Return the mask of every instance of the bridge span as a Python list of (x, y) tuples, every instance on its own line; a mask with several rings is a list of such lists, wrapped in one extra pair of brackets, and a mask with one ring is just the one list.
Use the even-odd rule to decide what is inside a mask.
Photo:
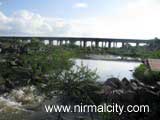
[[(34, 39), (36, 39), (44, 42), (47, 41), (51, 45), (57, 45), (57, 46), (59, 45), (74, 44), (77, 42), (80, 44), (77, 44), (81, 47), (87, 47), (87, 43), (90, 42), (90, 46), (93, 47), (104, 47), (102, 48), (107, 47), (105, 48), (117, 47), (118, 42), (119, 43), (122, 45), (123, 48), (126, 44), (135, 43), (137, 47), (138, 46), (140, 45), (138, 44), (148, 44), (154, 40), (152, 39), (153, 40), (147, 39), (149, 40), (145, 39), (126, 39), (110, 38), (97, 38), (81, 37), (38, 37), (32, 36), (34, 37), (30, 36), (0, 36), (0, 41), (3, 40), (17, 40), (26, 41), (30, 41)], [(54, 44), (55, 43), (57, 44)]]

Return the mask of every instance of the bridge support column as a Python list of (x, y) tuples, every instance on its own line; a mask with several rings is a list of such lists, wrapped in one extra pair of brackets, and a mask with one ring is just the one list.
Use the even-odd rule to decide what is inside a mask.
[(86, 47), (86, 43), (88, 42), (84, 41), (83, 42), (83, 47), (85, 48)]
[(124, 48), (125, 44), (126, 43), (122, 42), (122, 48)]
[(113, 48), (115, 48), (115, 42), (113, 42)]
[(91, 42), (91, 48), (93, 48), (94, 47), (93, 42), (92, 40)]
[(111, 42), (108, 42), (108, 48), (111, 48)]
[(49, 45), (53, 45), (53, 40), (49, 40)]
[(59, 40), (60, 44), (60, 47), (63, 43), (63, 41), (61, 40)]
[(103, 42), (101, 42), (101, 46), (103, 49)]
[(95, 45), (97, 49), (99, 46), (99, 41), (95, 41)]
[(115, 46), (117, 49), (117, 43), (116, 41)]
[(82, 47), (82, 41), (79, 41), (80, 45), (81, 49)]
[(65, 40), (66, 44), (67, 46), (68, 44), (68, 40)]
[(107, 46), (107, 42), (105, 42), (105, 49)]
[(138, 41), (136, 44), (136, 47), (140, 46), (139, 45)]
[(58, 39), (57, 41), (57, 46), (61, 45), (60, 44), (60, 41)]

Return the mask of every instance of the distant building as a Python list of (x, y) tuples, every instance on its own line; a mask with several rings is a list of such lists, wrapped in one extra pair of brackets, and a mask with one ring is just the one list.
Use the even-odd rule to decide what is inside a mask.
[(151, 71), (160, 71), (160, 59), (146, 59), (148, 60), (144, 60), (144, 64), (145, 64), (149, 67)]

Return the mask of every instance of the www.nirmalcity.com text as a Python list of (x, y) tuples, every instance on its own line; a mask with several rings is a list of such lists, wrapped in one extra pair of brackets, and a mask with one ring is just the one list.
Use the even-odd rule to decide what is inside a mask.
[(109, 104), (103, 103), (105, 104), (97, 105), (83, 105), (82, 103), (79, 105), (73, 105), (75, 106), (67, 105), (45, 105), (44, 108), (45, 106), (45, 110), (47, 113), (56, 112), (63, 112), (67, 113), (72, 112), (76, 113), (81, 112), (99, 112), (99, 113), (103, 112), (107, 112), (111, 113), (109, 112), (118, 113), (120, 115), (125, 112), (150, 112), (150, 110), (149, 105), (126, 105), (128, 106), (122, 105), (118, 105), (117, 103)]

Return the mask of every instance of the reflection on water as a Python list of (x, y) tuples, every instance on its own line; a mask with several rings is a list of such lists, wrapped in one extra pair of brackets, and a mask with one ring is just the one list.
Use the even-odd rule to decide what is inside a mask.
[(97, 73), (100, 77), (100, 81), (104, 81), (108, 78), (113, 77), (117, 77), (121, 79), (123, 79), (125, 76), (127, 79), (131, 79), (133, 78), (132, 74), (134, 69), (142, 63), (138, 62), (134, 62), (118, 61), (111, 61), (95, 60), (91, 60), (87, 59), (89, 60), (83, 59), (75, 59), (75, 61), (76, 65), (80, 66), (83, 62), (83, 65), (87, 66), (91, 69), (95, 70), (96, 68), (97, 72)]

